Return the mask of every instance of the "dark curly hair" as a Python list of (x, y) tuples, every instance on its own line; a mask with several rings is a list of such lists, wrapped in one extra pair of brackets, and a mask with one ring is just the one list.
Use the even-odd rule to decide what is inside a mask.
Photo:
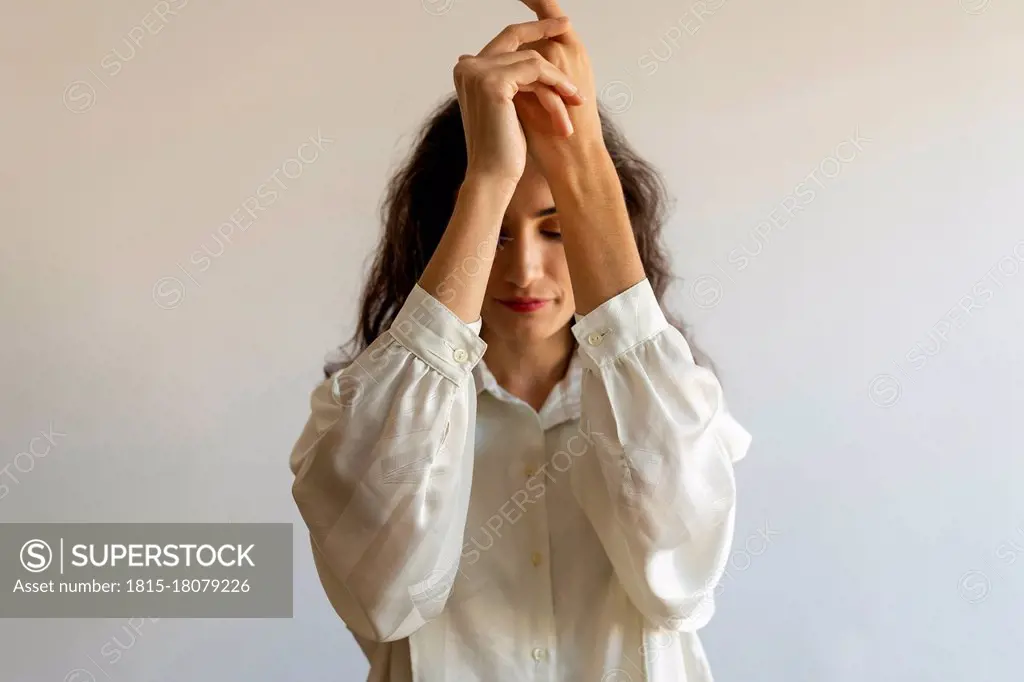
[[(380, 208), (381, 219), (384, 227), (361, 298), (358, 328), (342, 350), (351, 360), (390, 327), (401, 307), (424, 271), (450, 220), (467, 167), (465, 136), (458, 99), (453, 93), (433, 111), (422, 126), (407, 158), (390, 180)], [(598, 106), (604, 140), (620, 180), (642, 265), (658, 301), (664, 310), (663, 297), (673, 278), (668, 255), (661, 241), (662, 228), (667, 214), (667, 195), (662, 178), (654, 168), (634, 151), (603, 108)], [(714, 371), (714, 364), (689, 338), (687, 325), (665, 310), (666, 319), (686, 337), (697, 363)]]

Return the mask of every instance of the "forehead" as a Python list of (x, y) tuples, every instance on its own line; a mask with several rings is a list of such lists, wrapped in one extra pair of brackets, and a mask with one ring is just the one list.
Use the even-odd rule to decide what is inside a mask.
[(547, 181), (534, 162), (528, 157), (525, 169), (506, 211), (507, 216), (523, 217), (532, 216), (536, 212), (554, 205), (553, 199)]

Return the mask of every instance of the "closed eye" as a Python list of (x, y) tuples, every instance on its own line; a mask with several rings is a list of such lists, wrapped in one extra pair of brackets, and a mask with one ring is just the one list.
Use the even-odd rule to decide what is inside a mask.
[[(545, 238), (553, 240), (560, 241), (562, 237), (558, 216), (556, 215), (552, 215), (544, 221), (540, 232)], [(552, 208), (550, 212), (554, 213), (554, 208)]]

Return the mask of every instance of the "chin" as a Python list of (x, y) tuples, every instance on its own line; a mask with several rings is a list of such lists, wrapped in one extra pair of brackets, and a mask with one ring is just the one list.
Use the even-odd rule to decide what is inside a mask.
[(494, 315), (490, 315), (490, 326), (497, 335), (504, 338), (515, 339), (520, 342), (537, 342), (545, 340), (560, 332), (571, 320), (572, 315), (565, 316), (559, 312), (553, 312), (542, 315), (516, 313), (503, 308)]

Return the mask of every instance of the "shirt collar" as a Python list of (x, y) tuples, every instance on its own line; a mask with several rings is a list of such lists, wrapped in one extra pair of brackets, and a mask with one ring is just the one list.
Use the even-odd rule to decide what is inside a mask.
[[(545, 430), (563, 422), (580, 417), (582, 379), (584, 366), (577, 346), (573, 351), (566, 374), (553, 388), (538, 415)], [(472, 370), (478, 396), (485, 390), (503, 402), (523, 402), (500, 386), (482, 358)]]

